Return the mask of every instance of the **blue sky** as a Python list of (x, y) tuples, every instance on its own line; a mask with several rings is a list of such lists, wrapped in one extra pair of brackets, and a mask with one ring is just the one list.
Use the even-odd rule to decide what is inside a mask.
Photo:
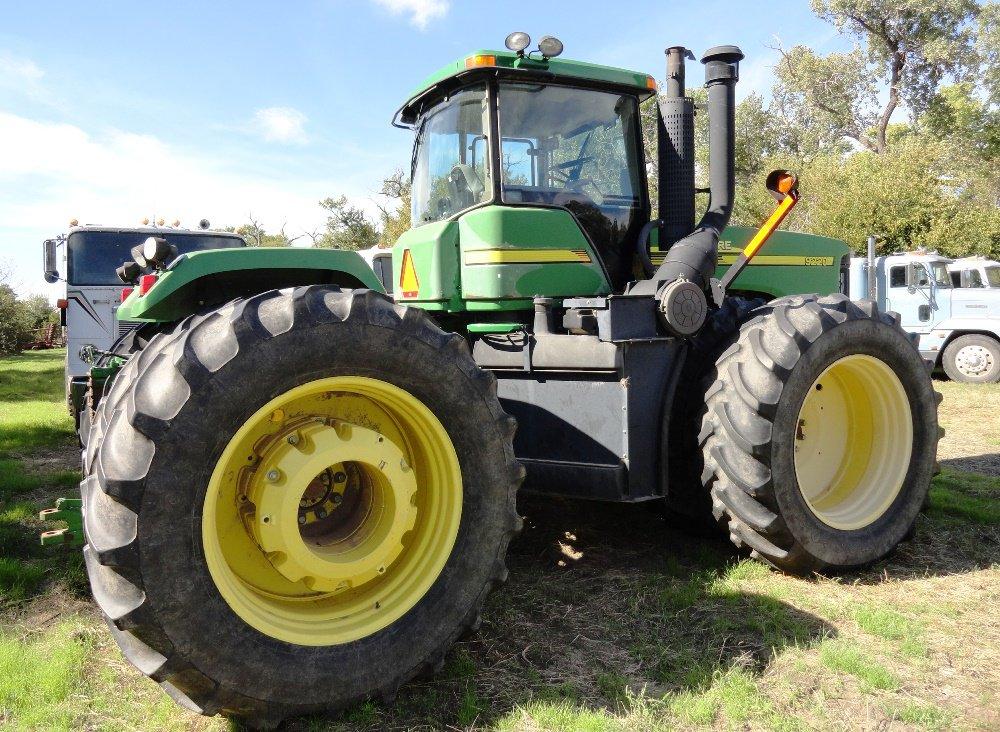
[(768, 45), (805, 43), (825, 52), (846, 44), (811, 13), (806, 0), (778, 5), (761, 2), (459, 2), (455, 0), (305, 0), (301, 2), (63, 2), (0, 0), (0, 266), (11, 271), (18, 292), (53, 294), (40, 277), (40, 241), (65, 230), (68, 220), (115, 225), (135, 225), (145, 216), (160, 216), (192, 226), (204, 216), (217, 225), (243, 223), (251, 214), (272, 230), (284, 225), (293, 234), (318, 227), (324, 219), (317, 200), (342, 193), (369, 208), (380, 180), (395, 168), (408, 165), (411, 135), (388, 125), (395, 108), (427, 73), (474, 49), (502, 47), (505, 35), (513, 30), (556, 35), (566, 44), (566, 57), (639, 69), (663, 78), (664, 47), (681, 43), (699, 52), (719, 43), (736, 43), (746, 51), (740, 94), (768, 91), (775, 54)]

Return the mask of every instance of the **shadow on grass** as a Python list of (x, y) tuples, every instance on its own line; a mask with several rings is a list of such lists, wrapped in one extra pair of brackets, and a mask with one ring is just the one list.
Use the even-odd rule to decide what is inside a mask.
[(48, 583), (58, 582), (68, 588), (75, 596), (84, 597), (89, 593), (81, 549), (67, 546), (44, 547), (40, 545), (39, 536), (40, 532), (52, 526), (39, 520), (37, 505), (22, 501), (10, 503), (0, 503), (0, 610), (7, 610), (14, 606), (28, 602), (43, 592)]
[[(64, 368), (63, 363), (49, 364), (35, 368), (29, 363), (26, 368), (12, 369), (0, 369), (0, 401), (9, 403), (27, 401), (51, 401), (62, 402), (65, 398), (63, 378)], [(27, 354), (16, 357), (22, 361), (31, 358)]]
[(288, 729), (395, 729), (509, 725), (509, 715), (532, 704), (567, 711), (571, 718), (554, 726), (573, 730), (586, 723), (578, 714), (596, 714), (613, 727), (613, 717), (627, 715), (638, 697), (668, 705), (675, 718), (691, 721), (712, 715), (738, 695), (757, 695), (755, 679), (778, 653), (791, 646), (809, 646), (835, 633), (832, 627), (813, 615), (798, 610), (779, 597), (741, 590), (744, 580), (769, 574), (764, 566), (740, 560), (727, 543), (673, 533), (659, 516), (645, 507), (561, 501), (523, 497), (518, 507), (527, 520), (522, 534), (512, 545), (508, 554), (509, 582), (489, 600), (480, 631), (450, 651), (444, 670), (434, 678), (404, 686), (392, 707), (369, 702), (330, 718), (290, 721)]

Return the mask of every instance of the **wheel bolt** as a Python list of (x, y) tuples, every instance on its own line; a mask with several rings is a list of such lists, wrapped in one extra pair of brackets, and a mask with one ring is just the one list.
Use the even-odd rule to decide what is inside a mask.
[(287, 437), (287, 443), (294, 446), (298, 444), (300, 440), (299, 436), (296, 432)]
[(343, 496), (337, 493), (333, 493), (330, 498), (334, 505), (340, 505), (343, 500)]
[(273, 483), (278, 481), (281, 476), (280, 471), (276, 469), (271, 469), (266, 473), (266, 477), (268, 481)]

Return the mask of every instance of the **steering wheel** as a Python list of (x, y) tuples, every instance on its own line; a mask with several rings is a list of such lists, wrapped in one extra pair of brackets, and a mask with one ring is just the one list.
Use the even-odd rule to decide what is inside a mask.
[[(578, 158), (560, 163), (550, 166), (550, 171), (559, 171), (562, 176), (561, 182), (565, 183), (578, 179), (583, 166), (585, 163), (595, 160), (594, 156), (583, 156)], [(571, 168), (576, 168), (569, 172), (565, 171)]]

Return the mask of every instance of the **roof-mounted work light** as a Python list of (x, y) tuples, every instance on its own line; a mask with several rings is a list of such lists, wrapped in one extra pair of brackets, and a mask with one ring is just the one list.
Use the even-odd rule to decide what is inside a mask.
[(545, 59), (557, 57), (563, 52), (564, 48), (563, 43), (558, 39), (553, 36), (544, 36), (539, 42), (538, 50)]
[(524, 50), (530, 45), (531, 41), (529, 34), (519, 31), (511, 32), (506, 38), (505, 45), (509, 50), (516, 52), (520, 56), (524, 56)]

